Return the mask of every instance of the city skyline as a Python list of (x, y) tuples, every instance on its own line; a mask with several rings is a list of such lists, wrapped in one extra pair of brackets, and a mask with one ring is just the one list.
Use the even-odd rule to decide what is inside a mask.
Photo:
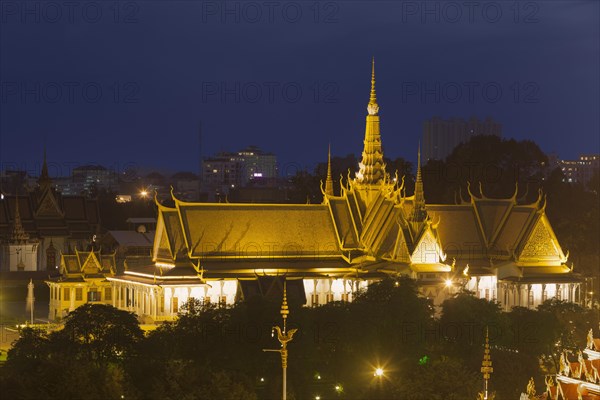
[[(356, 1), (322, 3), (316, 8), (304, 3), (287, 3), (301, 6), (301, 19), (293, 20), (290, 6), (270, 19), (254, 21), (247, 10), (234, 1), (231, 14), (220, 13), (215, 2), (188, 2), (185, 6), (168, 9), (168, 19), (162, 2), (145, 2), (117, 13), (107, 7), (99, 21), (78, 14), (52, 22), (46, 9), (32, 16), (4, 9), (2, 29), (0, 159), (3, 167), (14, 164), (20, 169), (33, 170), (40, 165), (45, 142), (50, 162), (123, 166), (128, 165), (198, 171), (198, 129), (202, 122), (203, 156), (230, 149), (232, 143), (255, 144), (278, 155), (282, 165), (297, 163), (306, 169), (325, 159), (329, 141), (334, 155), (354, 154), (362, 139), (360, 124), (369, 83), (365, 76), (375, 55), (382, 108), (382, 132), (388, 156), (414, 160), (424, 121), (433, 117), (491, 117), (503, 124), (504, 137), (533, 140), (547, 153), (556, 152), (564, 159), (574, 159), (581, 153), (599, 153), (598, 88), (598, 4), (593, 2), (539, 2), (516, 10), (505, 3), (495, 3), (502, 16), (495, 18), (490, 7), (470, 15), (468, 9), (459, 9), (463, 18), (454, 21), (448, 9), (433, 1), (430, 12), (419, 9), (421, 2), (379, 3), (377, 8)], [(83, 33), (58, 40), (64, 32), (81, 28)], [(153, 52), (144, 48), (144, 40), (152, 40)], [(369, 11), (373, 23), (358, 17)], [(156, 26), (166, 27), (162, 35), (153, 33)], [(161, 143), (171, 141), (172, 150)]]

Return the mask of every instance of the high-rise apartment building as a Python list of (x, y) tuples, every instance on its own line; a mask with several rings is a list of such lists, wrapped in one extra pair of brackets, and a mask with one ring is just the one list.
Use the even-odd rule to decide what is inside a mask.
[(453, 118), (446, 120), (439, 117), (434, 117), (424, 122), (423, 127), (422, 154), (423, 152), (424, 162), (430, 159), (443, 160), (451, 154), (455, 147), (462, 143), (469, 141), (472, 136), (479, 135), (491, 135), (502, 136), (502, 125), (488, 117), (482, 121), (474, 117), (467, 120), (460, 118)]
[(263, 151), (259, 148), (255, 146), (250, 146), (237, 152), (221, 152), (211, 157), (207, 157), (202, 160), (202, 188), (210, 192), (214, 191), (218, 194), (227, 194), (229, 189), (247, 186), (250, 183), (264, 183), (268, 184), (274, 181), (277, 177), (277, 162), (275, 154)]

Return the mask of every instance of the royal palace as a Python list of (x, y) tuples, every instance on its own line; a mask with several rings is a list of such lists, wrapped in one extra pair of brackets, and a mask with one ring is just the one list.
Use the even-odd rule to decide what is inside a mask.
[(158, 218), (151, 257), (126, 259), (124, 272), (117, 272), (114, 256), (103, 254), (96, 249), (61, 255), (60, 278), (47, 280), (51, 290), (50, 319), (59, 318), (86, 301), (95, 301), (134, 311), (149, 323), (174, 318), (180, 306), (192, 297), (211, 303), (228, 304), (255, 294), (267, 295), (285, 276), (289, 295), (301, 298), (309, 307), (335, 301), (351, 301), (357, 291), (386, 276), (408, 276), (417, 280), (422, 294), (438, 304), (458, 290), (467, 289), (479, 297), (497, 301), (507, 310), (514, 306), (535, 307), (550, 298), (581, 302), (581, 280), (567, 264), (568, 256), (560, 246), (545, 212), (546, 202), (542, 192), (534, 203), (525, 203), (518, 196), (517, 186), (512, 197), (499, 199), (485, 197), (481, 188), (469, 188), (467, 199), (454, 204), (428, 204), (422, 180), (420, 154), (413, 195), (406, 195), (403, 178), (386, 171), (373, 67), (361, 161), (355, 174), (341, 181), (339, 187), (334, 187), (330, 159), (326, 179), (321, 188), (324, 198), (322, 204), (257, 204), (184, 202), (172, 195), (173, 206), (165, 206), (157, 200)]

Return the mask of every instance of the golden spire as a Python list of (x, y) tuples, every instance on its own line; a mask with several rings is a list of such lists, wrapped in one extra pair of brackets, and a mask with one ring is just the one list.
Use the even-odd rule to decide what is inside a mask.
[(18, 244), (22, 244), (27, 242), (29, 238), (22, 225), (19, 208), (19, 199), (18, 195), (15, 199), (16, 204), (15, 205), (15, 210), (13, 230), (11, 240), (12, 238), (13, 243)]
[(372, 68), (371, 85), (370, 98), (367, 109), (370, 116), (371, 115), (378, 115), (378, 112), (379, 108), (377, 102), (376, 95), (375, 82), (376, 84), (375, 75), (374, 56), (372, 59)]
[(331, 168), (331, 147), (329, 144), (328, 154), (328, 158), (327, 175), (325, 187), (325, 194), (329, 196), (333, 196), (334, 195), (333, 188), (333, 184)]
[(366, 125), (364, 143), (361, 162), (359, 164), (359, 170), (356, 175), (358, 182), (371, 185), (378, 184), (386, 178), (385, 167), (383, 159), (383, 153), (380, 132), (379, 117), (378, 115), (379, 107), (376, 100), (375, 81), (374, 58), (373, 57), (372, 65), (371, 90), (370, 95), (370, 100), (367, 108), (368, 112), (366, 119)]
[(495, 398), (495, 394), (488, 394), (488, 385), (491, 374), (493, 371), (489, 343), (489, 330), (487, 326), (486, 328), (485, 347), (484, 351), (484, 355), (482, 363), (481, 372), (483, 374), (484, 382), (484, 391), (479, 393), (479, 399), (484, 400), (492, 400)]
[(421, 162), (420, 143), (419, 141), (418, 152), (418, 156), (417, 171), (415, 183), (414, 199), (413, 214), (413, 221), (421, 222), (426, 218), (425, 202), (423, 186), (421, 168)]

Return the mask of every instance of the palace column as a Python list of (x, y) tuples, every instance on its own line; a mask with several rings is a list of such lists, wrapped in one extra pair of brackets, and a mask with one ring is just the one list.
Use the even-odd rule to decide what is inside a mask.
[(70, 290), (70, 303), (69, 310), (70, 312), (74, 310), (75, 308), (75, 304), (74, 306), (75, 300), (75, 289), (76, 288), (72, 287), (68, 290)]
[(572, 292), (573, 287), (572, 283), (570, 283), (567, 285), (568, 295), (568, 301), (571, 302), (573, 301)]
[(157, 298), (158, 298), (157, 294), (157, 290), (154, 288), (150, 289), (152, 290), (152, 318), (155, 320), (157, 316)]
[(544, 302), (547, 298), (546, 284), (542, 284), (542, 295), (541, 302)]
[(117, 308), (121, 309), (122, 307), (122, 288), (120, 283), (117, 283), (116, 286), (116, 291), (115, 295), (117, 296), (117, 304), (118, 304)]

